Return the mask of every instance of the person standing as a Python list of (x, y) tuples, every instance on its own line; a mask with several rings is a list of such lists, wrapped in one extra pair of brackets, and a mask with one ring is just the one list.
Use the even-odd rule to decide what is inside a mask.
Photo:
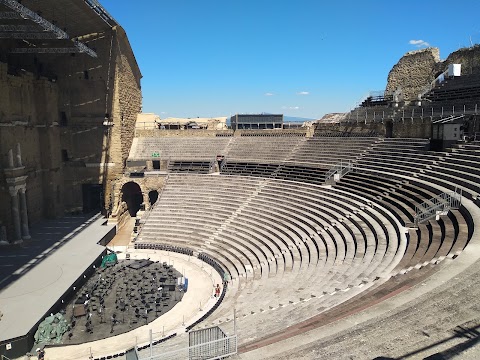
[(37, 355), (38, 360), (44, 360), (45, 358), (45, 351), (43, 349), (39, 348), (36, 349)]

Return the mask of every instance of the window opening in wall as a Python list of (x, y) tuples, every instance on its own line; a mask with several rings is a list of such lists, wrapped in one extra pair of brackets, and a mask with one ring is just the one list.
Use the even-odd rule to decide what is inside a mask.
[(66, 113), (67, 112), (64, 111), (60, 112), (60, 126), (67, 126), (68, 122), (67, 118)]
[(84, 213), (88, 213), (94, 211), (102, 211), (103, 192), (103, 188), (101, 184), (82, 184), (83, 211)]
[(89, 79), (89, 74), (87, 70), (85, 70), (84, 73), (84, 79), (87, 80)]
[(69, 161), (68, 152), (66, 149), (62, 149), (61, 151), (62, 157), (62, 161), (65, 162)]
[(153, 169), (158, 170), (160, 170), (160, 161), (158, 160), (154, 160), (152, 161)]

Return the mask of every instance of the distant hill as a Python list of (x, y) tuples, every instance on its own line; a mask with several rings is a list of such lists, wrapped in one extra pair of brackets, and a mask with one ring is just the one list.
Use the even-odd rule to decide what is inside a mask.
[(303, 122), (316, 120), (317, 119), (309, 118), (298, 117), (288, 116), (284, 116), (284, 122)]

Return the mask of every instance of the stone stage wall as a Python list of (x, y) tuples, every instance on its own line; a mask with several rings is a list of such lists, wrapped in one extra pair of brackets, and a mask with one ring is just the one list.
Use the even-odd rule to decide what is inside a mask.
[[(0, 223), (10, 242), (17, 240), (15, 233), (14, 197), (11, 193), (13, 188), (12, 182), (20, 181), (25, 189), (28, 212), (28, 225), (44, 218), (56, 218), (65, 214), (106, 208), (111, 209), (111, 191), (113, 181), (122, 175), (133, 137), (136, 117), (141, 112), (142, 100), (140, 81), (141, 74), (124, 30), (119, 26), (110, 27), (106, 25), (94, 30), (83, 40), (96, 51), (98, 57), (94, 58), (84, 54), (44, 54), (0, 55), (0, 200)], [(11, 149), (16, 160), (18, 143), (20, 145), (23, 168), (11, 174), (9, 155)]]

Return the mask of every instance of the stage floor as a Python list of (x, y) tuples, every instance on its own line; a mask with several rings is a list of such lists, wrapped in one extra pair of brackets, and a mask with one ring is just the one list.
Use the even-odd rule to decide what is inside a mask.
[(24, 244), (0, 248), (0, 310), (3, 314), (0, 324), (0, 342), (26, 335), (44, 316), (50, 309), (95, 260), (104, 251), (106, 247), (96, 244), (113, 229), (116, 225), (103, 225), (107, 221), (99, 214), (87, 216), (75, 216), (67, 217), (53, 221), (46, 221), (31, 229), (32, 239)]

